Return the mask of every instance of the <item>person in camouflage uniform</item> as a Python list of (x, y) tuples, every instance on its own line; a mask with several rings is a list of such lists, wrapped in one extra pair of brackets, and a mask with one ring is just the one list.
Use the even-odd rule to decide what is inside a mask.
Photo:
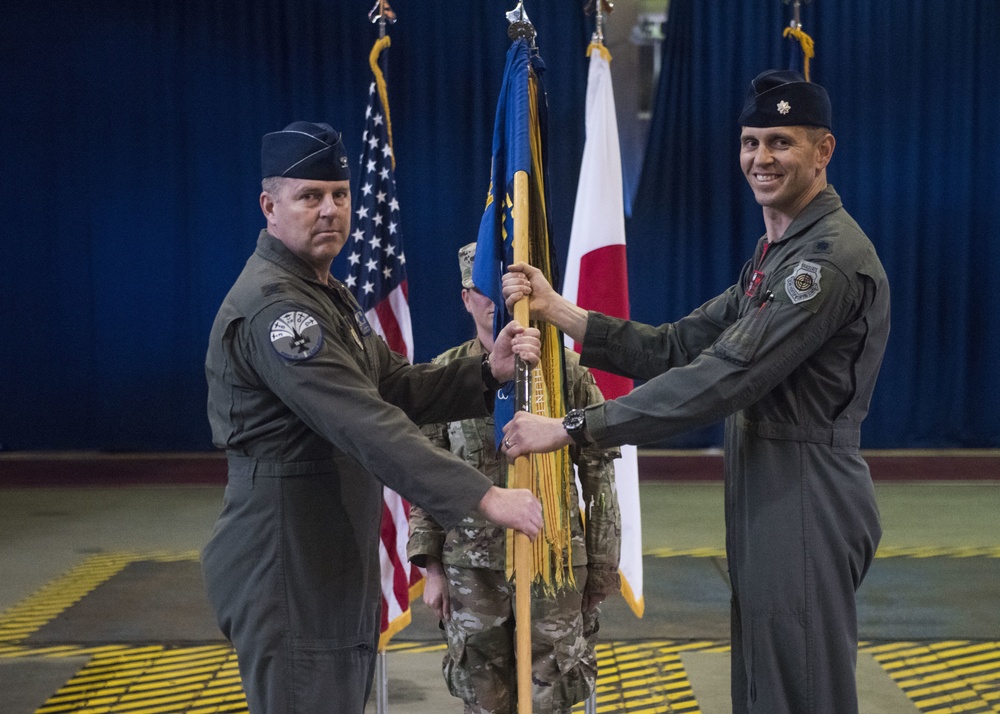
[[(423, 509), (411, 507), (408, 555), (411, 561), (427, 570), (423, 600), (440, 618), (449, 643), (442, 670), (451, 694), (464, 700), (466, 714), (515, 714), (517, 705), (514, 630), (514, 586), (505, 576), (505, 531), (474, 513), (446, 532)], [(571, 558), (576, 585), (547, 598), (536, 586), (531, 598), (533, 710), (534, 714), (562, 714), (593, 692), (597, 669), (594, 647), (598, 625), (598, 604), (619, 587), (620, 518), (614, 482), (613, 460), (619, 455), (616, 450), (570, 447), (582, 489), (587, 521), (586, 530), (580, 517), (573, 518)], [(502, 487), (506, 483), (507, 463), (494, 444), (494, 422), (491, 416), (426, 426), (422, 430), (436, 444), (465, 460)], [(472, 243), (459, 250), (463, 302), (475, 321), (477, 337), (441, 354), (433, 361), (441, 364), (492, 350), (493, 303), (473, 287), (471, 274), (476, 245)], [(569, 408), (582, 408), (604, 402), (591, 373), (580, 365), (577, 354), (566, 349), (566, 376)]]

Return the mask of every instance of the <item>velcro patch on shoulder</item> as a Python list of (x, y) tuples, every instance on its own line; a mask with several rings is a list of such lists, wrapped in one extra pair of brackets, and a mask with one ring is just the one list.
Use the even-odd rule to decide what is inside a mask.
[(266, 297), (269, 297), (279, 293), (285, 292), (285, 285), (282, 283), (270, 283), (261, 287), (262, 294)]
[(301, 310), (293, 310), (283, 314), (270, 325), (270, 342), (278, 354), (287, 359), (295, 361), (301, 361), (309, 359), (319, 351), (323, 342), (323, 331), (318, 321), (310, 314)]
[(821, 272), (821, 265), (807, 261), (800, 261), (791, 274), (785, 281), (785, 291), (794, 305), (812, 299), (821, 292), (820, 284)]

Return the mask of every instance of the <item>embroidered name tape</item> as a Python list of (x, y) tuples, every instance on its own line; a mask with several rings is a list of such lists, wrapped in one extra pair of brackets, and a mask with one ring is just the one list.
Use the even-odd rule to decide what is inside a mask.
[(287, 359), (298, 361), (309, 359), (317, 353), (322, 345), (323, 339), (322, 329), (317, 320), (305, 311), (291, 311), (282, 315), (271, 324), (270, 331), (270, 342), (279, 355)]
[(357, 325), (361, 332), (362, 336), (366, 337), (372, 333), (372, 329), (363, 311), (359, 309), (355, 311), (354, 316)]
[(808, 300), (820, 293), (821, 266), (808, 261), (800, 261), (790, 276), (785, 281), (785, 289), (792, 303), (797, 304)]

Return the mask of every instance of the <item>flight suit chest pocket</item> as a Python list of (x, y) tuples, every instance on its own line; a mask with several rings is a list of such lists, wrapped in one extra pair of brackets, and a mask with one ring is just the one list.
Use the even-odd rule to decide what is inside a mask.
[(759, 298), (751, 298), (743, 308), (741, 317), (724, 332), (713, 348), (713, 353), (719, 357), (740, 366), (747, 366), (753, 362), (763, 341), (769, 326), (773, 321), (780, 305), (775, 299), (774, 293), (768, 291)]
[[(364, 314), (346, 294), (334, 290), (330, 292), (328, 296), (333, 307), (333, 318), (338, 339), (342, 345), (358, 364), (370, 377), (374, 378), (378, 371), (375, 361), (375, 349), (368, 341), (374, 339), (380, 339), (373, 331)], [(340, 291), (345, 291), (341, 286)]]
[(370, 354), (371, 350), (366, 348), (365, 339), (359, 332), (356, 325), (347, 317), (338, 315), (336, 322), (337, 337), (340, 342), (357, 363), (369, 376), (374, 376), (375, 368)]

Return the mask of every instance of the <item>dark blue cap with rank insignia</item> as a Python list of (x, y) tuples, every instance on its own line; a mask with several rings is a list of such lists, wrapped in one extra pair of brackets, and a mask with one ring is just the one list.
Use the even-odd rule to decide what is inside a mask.
[(340, 135), (327, 124), (299, 121), (291, 123), (281, 131), (265, 134), (262, 139), (261, 154), (262, 178), (279, 177), (327, 181), (350, 180), (348, 161)]
[(752, 81), (747, 93), (744, 106), (738, 120), (740, 126), (760, 128), (786, 126), (816, 126), (832, 129), (832, 108), (828, 94), (823, 87), (807, 81), (797, 72), (789, 70), (769, 70), (760, 74)]

